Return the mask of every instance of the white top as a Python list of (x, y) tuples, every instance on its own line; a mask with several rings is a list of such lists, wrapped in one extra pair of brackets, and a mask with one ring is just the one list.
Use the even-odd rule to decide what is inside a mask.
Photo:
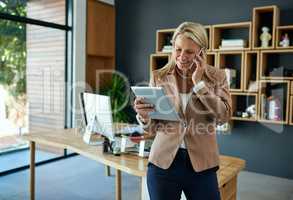
[[(188, 101), (192, 94), (192, 92), (188, 93), (180, 93), (180, 97), (182, 102), (182, 110), (184, 114), (185, 112)], [(185, 148), (186, 150), (186, 146), (184, 140), (183, 140), (180, 146), (180, 148)]]

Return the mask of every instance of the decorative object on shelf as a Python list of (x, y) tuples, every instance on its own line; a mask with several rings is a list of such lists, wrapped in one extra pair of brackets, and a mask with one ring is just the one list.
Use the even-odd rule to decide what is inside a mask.
[(232, 127), (232, 125), (227, 122), (228, 123), (225, 123), (221, 125), (217, 125), (216, 130), (217, 131), (225, 133), (229, 133), (227, 132), (231, 131)]
[(234, 115), (237, 117), (242, 117), (243, 112), (241, 111), (235, 111)]
[(269, 32), (269, 28), (265, 26), (263, 26), (262, 29), (262, 34), (260, 36), (261, 43), (261, 47), (266, 48), (269, 46), (269, 42), (272, 38), (271, 34)]
[(221, 42), (221, 44), (219, 48), (225, 50), (233, 50), (242, 49), (246, 47), (247, 43), (247, 41), (243, 39), (222, 39)]
[(267, 100), (268, 102), (268, 119), (271, 120), (281, 120), (281, 106), (279, 98), (278, 98), (274, 96), (270, 96), (270, 98), (269, 96)]
[(225, 68), (225, 71), (228, 84), (230, 87), (230, 88), (235, 89), (236, 87), (236, 76), (237, 72), (236, 74), (237, 70), (235, 69), (229, 68)]
[(255, 119), (256, 115), (256, 105), (254, 104), (249, 106), (248, 106), (245, 111), (248, 115), (250, 117), (254, 117)]
[(274, 76), (281, 77), (286, 76), (284, 77), (289, 77), (293, 76), (293, 69), (289, 69), (284, 67), (285, 66), (281, 66), (279, 67), (275, 67), (272, 69), (273, 70), (269, 72), (269, 76), (274, 77)]
[(250, 80), (249, 82), (248, 91), (251, 92), (257, 92), (258, 90), (258, 85), (257, 81), (254, 81)]
[(249, 118), (249, 114), (246, 112), (242, 112), (242, 116), (240, 117), (245, 118)]
[(172, 36), (171, 34), (167, 34), (165, 38), (164, 39), (164, 45), (162, 49), (162, 52), (167, 53), (173, 52), (172, 51), (172, 46), (171, 39), (172, 41)]
[(167, 34), (164, 40), (164, 45), (167, 46), (172, 46), (172, 41), (171, 43), (172, 39), (172, 34)]
[(245, 118), (250, 118), (254, 117), (255, 119), (256, 115), (256, 108), (255, 104), (248, 106), (244, 112), (242, 111), (236, 110), (233, 115), (236, 117)]
[(288, 47), (290, 45), (290, 41), (289, 37), (287, 33), (285, 33), (281, 38), (281, 40), (279, 44), (281, 47)]

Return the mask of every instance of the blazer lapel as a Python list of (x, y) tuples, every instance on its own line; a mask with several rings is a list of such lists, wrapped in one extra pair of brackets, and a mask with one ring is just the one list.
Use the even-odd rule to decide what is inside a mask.
[[(174, 69), (170, 71), (169, 71), (167, 75), (163, 78), (160, 85), (163, 86), (166, 92), (166, 95), (169, 97), (173, 104), (175, 108), (175, 109), (181, 118), (184, 119), (185, 117), (184, 113), (182, 109), (182, 103), (181, 99), (179, 95), (179, 91), (177, 82), (174, 72), (175, 74), (175, 70)], [(214, 76), (213, 78), (214, 72), (215, 70), (210, 66), (206, 66), (205, 72), (202, 80), (206, 82), (204, 83), (212, 84), (213, 82)], [(196, 94), (192, 96), (195, 98), (197, 98)]]
[(184, 118), (184, 114), (182, 108), (182, 103), (181, 99), (179, 95), (179, 91), (177, 82), (175, 77), (173, 73), (166, 75), (166, 77), (167, 81), (166, 81), (164, 86), (167, 94), (170, 98), (172, 101), (175, 108), (177, 112), (181, 118)]

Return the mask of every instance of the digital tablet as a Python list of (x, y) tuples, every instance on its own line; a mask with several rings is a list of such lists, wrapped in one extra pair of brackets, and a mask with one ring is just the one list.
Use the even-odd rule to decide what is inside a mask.
[(136, 97), (144, 97), (146, 102), (154, 105), (155, 107), (155, 111), (150, 113), (149, 114), (149, 115), (151, 119), (155, 119), (173, 121), (180, 121), (180, 118), (169, 98), (169, 97), (165, 95), (164, 89), (161, 87), (154, 87), (136, 86), (132, 86), (131, 88)]

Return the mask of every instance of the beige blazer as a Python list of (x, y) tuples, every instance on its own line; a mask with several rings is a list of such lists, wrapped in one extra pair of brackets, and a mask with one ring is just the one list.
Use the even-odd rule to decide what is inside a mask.
[(231, 116), (231, 97), (229, 91), (225, 73), (223, 70), (207, 65), (205, 72), (202, 79), (206, 86), (196, 93), (193, 92), (187, 104), (185, 114), (182, 110), (181, 101), (178, 90), (174, 73), (175, 70), (171, 70), (163, 77), (159, 79), (157, 71), (153, 72), (150, 84), (152, 86), (159, 86), (163, 87), (180, 116), (181, 120), (180, 122), (174, 122), (159, 120), (151, 120), (150, 126), (146, 130), (151, 134), (155, 134), (155, 138), (151, 148), (149, 159), (150, 162), (159, 167), (165, 169), (169, 168), (181, 143), (184, 141), (190, 157), (192, 165), (195, 171), (199, 172), (219, 165), (219, 153), (216, 138), (216, 124), (227, 122)]

